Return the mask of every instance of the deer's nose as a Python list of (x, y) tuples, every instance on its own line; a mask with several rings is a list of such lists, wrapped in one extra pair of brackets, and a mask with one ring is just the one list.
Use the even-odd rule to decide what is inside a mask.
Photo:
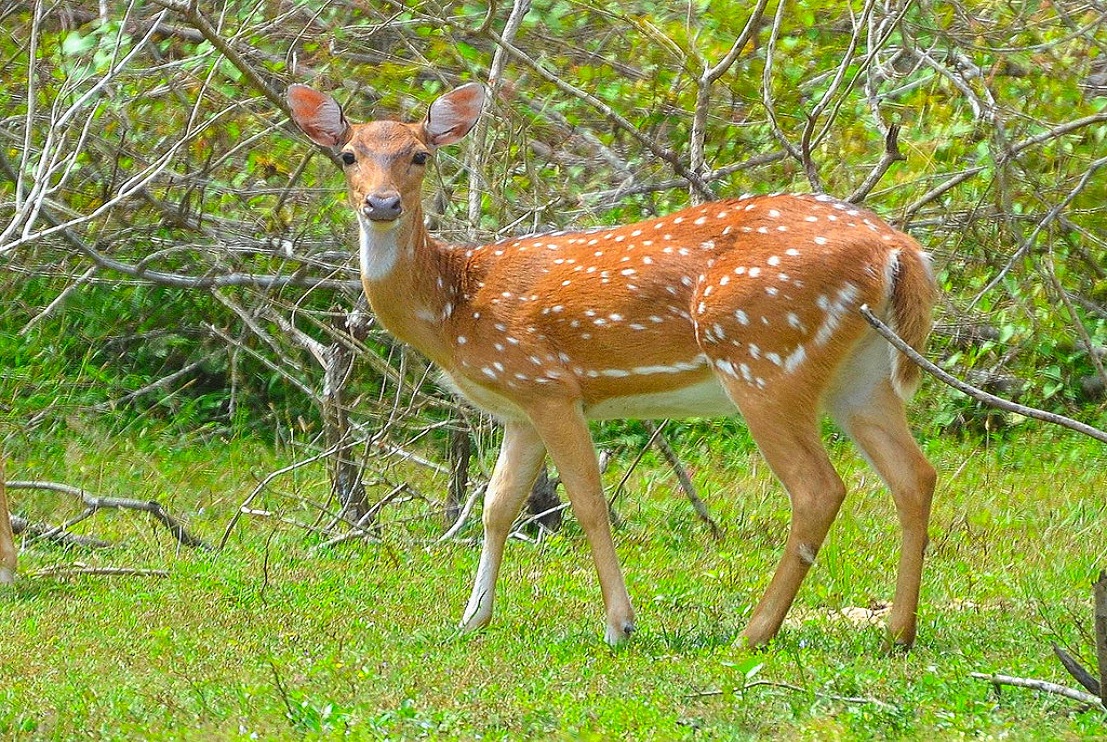
[(371, 221), (392, 221), (398, 218), (403, 212), (401, 197), (396, 191), (371, 193), (366, 195), (363, 212)]

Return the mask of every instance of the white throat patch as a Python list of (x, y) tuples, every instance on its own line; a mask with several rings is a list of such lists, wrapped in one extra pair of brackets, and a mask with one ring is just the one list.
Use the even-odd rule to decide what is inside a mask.
[(364, 281), (380, 281), (387, 277), (396, 264), (399, 250), (397, 239), (398, 228), (382, 229), (375, 226), (373, 222), (359, 213), (358, 217), (360, 238), (359, 243), (360, 271)]

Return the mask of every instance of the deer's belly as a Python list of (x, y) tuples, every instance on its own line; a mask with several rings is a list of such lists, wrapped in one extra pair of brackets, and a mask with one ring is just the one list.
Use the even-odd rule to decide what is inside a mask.
[(675, 388), (647, 393), (611, 396), (585, 406), (584, 413), (588, 419), (610, 419), (633, 418), (639, 419), (697, 417), (710, 417), (735, 414), (736, 408), (724, 392), (723, 388), (714, 375), (710, 375), (702, 381)]
[(443, 371), (441, 375), (441, 383), (459, 396), (463, 398), (476, 407), (502, 420), (517, 419), (525, 419), (526, 415), (520, 407), (503, 395), (466, 379), (464, 376), (456, 375)]
[[(669, 386), (657, 384), (655, 375), (651, 392), (628, 392), (636, 386), (624, 379), (604, 385), (602, 391), (594, 388), (590, 390), (594, 396), (583, 404), (583, 413), (587, 419), (646, 419), (720, 416), (733, 414), (737, 411), (714, 374), (707, 373), (689, 382), (686, 375), (683, 379), (673, 378)], [(442, 383), (477, 407), (502, 419), (522, 419), (526, 417), (522, 409), (507, 396), (475, 383), (462, 376), (443, 372)]]

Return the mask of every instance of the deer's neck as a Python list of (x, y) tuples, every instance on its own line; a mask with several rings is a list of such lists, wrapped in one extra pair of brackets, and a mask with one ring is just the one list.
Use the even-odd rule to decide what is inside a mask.
[(375, 315), (388, 331), (402, 341), (416, 348), (437, 364), (450, 367), (450, 347), (447, 343), (443, 326), (453, 312), (460, 290), (460, 266), (455, 265), (455, 251), (431, 238), (423, 225), (423, 214), (419, 211), (411, 213), (404, 223), (391, 230), (380, 230), (363, 218), (359, 218), (360, 236), (359, 250), (362, 284)]

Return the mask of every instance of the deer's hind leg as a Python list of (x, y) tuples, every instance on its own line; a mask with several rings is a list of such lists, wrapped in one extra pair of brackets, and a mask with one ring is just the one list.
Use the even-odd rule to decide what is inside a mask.
[(733, 375), (719, 374), (727, 393), (740, 409), (762, 454), (789, 495), (792, 512), (789, 536), (774, 575), (742, 635), (745, 642), (754, 647), (766, 644), (776, 635), (845, 498), (845, 486), (833, 467), (821, 440), (817, 408), (811, 395), (767, 395), (759, 388)]
[(850, 390), (830, 394), (826, 408), (835, 421), (855, 443), (892, 492), (902, 532), (902, 540), (893, 606), (887, 625), (889, 648), (896, 646), (909, 648), (916, 637), (917, 613), (930, 510), (936, 479), (935, 470), (923, 454), (911, 433), (906, 420), (903, 402), (895, 392), (887, 374), (866, 381), (864, 375), (855, 375)]

